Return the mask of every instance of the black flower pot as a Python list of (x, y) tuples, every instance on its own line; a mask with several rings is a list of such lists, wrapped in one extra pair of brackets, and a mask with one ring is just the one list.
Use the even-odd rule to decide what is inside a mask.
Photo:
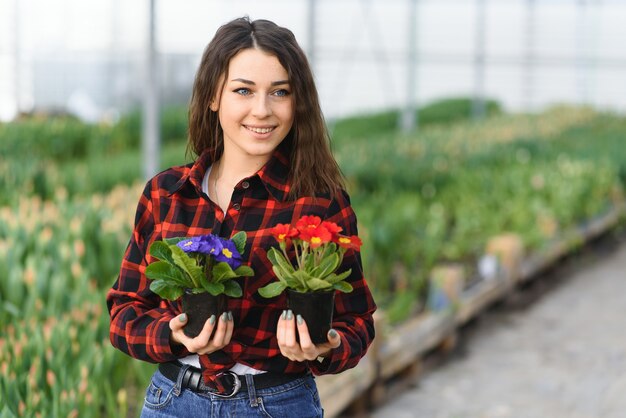
[(319, 344), (328, 342), (327, 334), (331, 327), (333, 316), (334, 306), (335, 290), (330, 291), (318, 292), (302, 293), (291, 289), (287, 289), (287, 295), (288, 307), (294, 314), (294, 316), (300, 314), (305, 321), (313, 344)]
[(216, 321), (225, 310), (226, 312), (227, 302), (226, 296), (222, 294), (215, 296), (207, 292), (194, 294), (187, 289), (182, 297), (182, 307), (183, 311), (187, 316), (187, 323), (183, 329), (185, 335), (192, 338), (197, 336), (203, 328), (207, 320), (212, 315), (216, 315)]

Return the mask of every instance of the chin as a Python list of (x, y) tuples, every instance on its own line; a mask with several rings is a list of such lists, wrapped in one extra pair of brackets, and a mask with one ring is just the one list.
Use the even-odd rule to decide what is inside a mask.
[(250, 147), (246, 150), (250, 155), (255, 156), (271, 155), (274, 151), (280, 144), (283, 141), (276, 142), (257, 144), (254, 146)]

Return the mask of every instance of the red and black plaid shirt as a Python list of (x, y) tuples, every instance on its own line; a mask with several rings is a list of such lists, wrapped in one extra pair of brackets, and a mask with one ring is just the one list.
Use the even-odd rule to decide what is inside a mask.
[(295, 225), (296, 220), (305, 215), (313, 215), (338, 224), (346, 235), (357, 235), (356, 218), (345, 191), (334, 196), (324, 195), (288, 200), (287, 159), (278, 149), (267, 164), (254, 175), (239, 182), (234, 191), (226, 214), (202, 192), (202, 178), (211, 162), (207, 155), (203, 155), (193, 164), (171, 168), (159, 174), (148, 182), (138, 204), (134, 229), (123, 259), (118, 279), (108, 294), (107, 301), (111, 317), (110, 338), (113, 345), (134, 358), (158, 363), (171, 361), (189, 354), (184, 347), (170, 342), (169, 321), (181, 312), (179, 303), (163, 300), (149, 289), (150, 280), (144, 274), (146, 266), (155, 260), (146, 251), (153, 241), (178, 236), (193, 236), (211, 233), (227, 238), (239, 231), (247, 231), (247, 243), (243, 257), (255, 272), (255, 276), (238, 279), (243, 289), (243, 298), (229, 298), (228, 309), (232, 311), (235, 323), (234, 333), (230, 343), (220, 351), (199, 356), (205, 382), (211, 383), (212, 377), (238, 362), (260, 370), (289, 373), (301, 372), (308, 367), (315, 374), (337, 373), (355, 366), (365, 353), (374, 336), (373, 315), (376, 307), (363, 275), (360, 254), (350, 250), (346, 252), (340, 271), (352, 269), (349, 280), (354, 289), (351, 293), (336, 293), (333, 327), (341, 334), (342, 344), (323, 362), (293, 362), (281, 355), (276, 338), (276, 329), (279, 316), (287, 306), (285, 293), (273, 299), (263, 299), (256, 290), (276, 279), (265, 251), (277, 244), (269, 230), (279, 223)]

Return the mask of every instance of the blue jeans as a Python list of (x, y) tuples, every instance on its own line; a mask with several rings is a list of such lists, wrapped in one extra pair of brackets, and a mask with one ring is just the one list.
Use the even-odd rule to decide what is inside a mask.
[(208, 418), (227, 417), (247, 417), (284, 418), (293, 417), (304, 418), (323, 417), (319, 396), (313, 376), (308, 375), (285, 384), (257, 390), (250, 379), (241, 378), (246, 380), (249, 386), (247, 391), (241, 391), (231, 398), (221, 398), (209, 393), (197, 393), (190, 390), (181, 388), (180, 383), (173, 382), (164, 376), (157, 370), (153, 376), (147, 391), (143, 408), (141, 414), (142, 418), (204, 417)]

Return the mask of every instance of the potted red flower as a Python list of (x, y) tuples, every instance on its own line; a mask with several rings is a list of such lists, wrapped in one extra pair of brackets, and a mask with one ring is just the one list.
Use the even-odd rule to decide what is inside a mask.
[(287, 224), (278, 224), (270, 231), (278, 242), (278, 249), (273, 247), (266, 253), (278, 280), (259, 289), (260, 295), (266, 298), (276, 297), (286, 290), (289, 309), (302, 316), (306, 323), (312, 340), (316, 345), (327, 341), (327, 332), (331, 328), (335, 291), (352, 292), (352, 286), (344, 280), (351, 274), (351, 269), (338, 273), (337, 270), (342, 263), (345, 252), (350, 249), (359, 251), (362, 243), (358, 236), (347, 236), (339, 233), (343, 230), (335, 223), (323, 221), (318, 216), (302, 216), (293, 227)]

